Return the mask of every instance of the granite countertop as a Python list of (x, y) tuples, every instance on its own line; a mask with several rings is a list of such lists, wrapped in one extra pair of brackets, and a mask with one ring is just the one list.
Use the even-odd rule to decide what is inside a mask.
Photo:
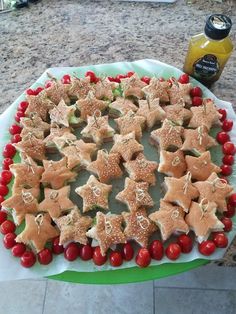
[[(167, 4), (113, 1), (105, 0), (101, 1), (77, 0), (43, 0), (36, 4), (31, 4), (29, 8), (22, 9), (0, 15), (0, 45), (1, 49), (0, 60), (1, 64), (0, 87), (0, 113), (5, 109), (49, 67), (66, 66), (77, 66), (101, 63), (108, 63), (118, 61), (130, 61), (147, 58), (159, 60), (177, 67), (182, 68), (188, 45), (188, 40), (192, 35), (202, 32), (207, 15), (215, 12), (229, 15), (234, 23), (231, 34), (234, 44), (236, 43), (235, 31), (236, 25), (236, 2), (232, 0), (226, 0), (222, 3), (211, 0), (192, 0), (190, 5), (186, 0), (178, 0), (172, 4)], [(211, 88), (217, 97), (236, 104), (235, 92), (236, 78), (236, 57), (235, 52), (231, 57), (219, 81)], [(234, 241), (221, 264), (229, 266), (234, 265), (236, 260), (236, 239)]]

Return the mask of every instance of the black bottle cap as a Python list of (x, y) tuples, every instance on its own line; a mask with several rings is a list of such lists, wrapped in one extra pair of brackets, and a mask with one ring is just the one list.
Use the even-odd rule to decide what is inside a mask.
[(232, 26), (232, 22), (230, 18), (225, 15), (221, 14), (211, 14), (207, 19), (205, 27), (205, 33), (209, 38), (217, 40), (220, 40), (228, 36)]

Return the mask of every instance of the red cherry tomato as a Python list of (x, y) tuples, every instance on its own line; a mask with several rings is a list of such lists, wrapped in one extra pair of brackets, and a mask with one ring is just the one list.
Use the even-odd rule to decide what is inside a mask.
[(14, 233), (10, 233), (12, 232), (5, 234), (4, 238), (3, 239), (3, 243), (5, 247), (5, 248), (10, 249), (17, 243), (15, 242), (16, 234)]
[(125, 261), (129, 261), (133, 259), (134, 254), (134, 250), (132, 246), (128, 241), (127, 243), (126, 243), (123, 245), (121, 253), (123, 258)]
[(16, 152), (16, 150), (14, 146), (10, 143), (9, 143), (5, 145), (3, 151), (3, 153), (2, 153), (5, 158), (10, 158), (14, 157), (14, 156)]
[(16, 243), (12, 248), (12, 255), (15, 257), (21, 257), (24, 253), (26, 251), (26, 247), (25, 244), (21, 243)]
[(5, 221), (7, 220), (7, 213), (4, 211), (0, 210), (0, 225)]
[(202, 89), (200, 87), (196, 86), (197, 87), (193, 87), (190, 91), (191, 98), (192, 97), (202, 97)]
[(58, 255), (64, 252), (64, 248), (63, 246), (59, 244), (59, 237), (57, 237), (53, 239), (52, 244), (52, 251), (53, 253)]
[(15, 115), (15, 120), (16, 122), (20, 122), (20, 119), (23, 117), (25, 117), (25, 113), (22, 111), (17, 111)]
[[(2, 203), (2, 201), (3, 203), (5, 199), (4, 198), (1, 194), (0, 196), (0, 206)], [(1, 209), (1, 206), (0, 207)]]
[(229, 200), (229, 204), (232, 206), (236, 207), (236, 193), (234, 193), (230, 195)]
[(221, 221), (224, 225), (225, 226), (224, 229), (225, 232), (228, 232), (232, 230), (232, 224), (233, 226), (232, 221), (231, 219), (226, 217), (222, 217), (221, 220)]
[(70, 75), (66, 74), (68, 75), (64, 75), (61, 80), (62, 83), (65, 84), (70, 84), (71, 83), (71, 79)]
[(227, 211), (223, 212), (224, 216), (228, 218), (232, 218), (235, 214), (235, 207), (231, 205), (228, 203), (227, 206)]
[(133, 76), (135, 72), (134, 71), (130, 71), (125, 75), (128, 77), (129, 77)]
[(41, 87), (37, 87), (39, 88), (36, 88), (35, 93), (36, 96), (44, 90), (45, 89)]
[(12, 136), (11, 141), (13, 143), (17, 143), (21, 141), (22, 139), (20, 135), (21, 134), (16, 134)]
[(65, 259), (67, 259), (69, 261), (73, 261), (77, 259), (80, 253), (80, 251), (79, 246), (75, 243), (70, 243), (70, 245), (69, 243), (65, 249), (64, 254)]
[(14, 233), (16, 228), (15, 224), (11, 221), (9, 220), (5, 220), (1, 225), (0, 230), (2, 234), (6, 235), (8, 233)]
[(3, 170), (0, 175), (0, 180), (1, 184), (5, 184), (5, 185), (9, 183), (10, 182), (12, 178), (12, 174), (11, 171), (7, 170)]
[(214, 253), (216, 248), (216, 247), (214, 242), (210, 240), (205, 240), (207, 241), (204, 241), (198, 245), (198, 249), (201, 254), (207, 256), (208, 256)]
[(220, 119), (221, 123), (222, 122), (226, 119), (227, 116), (227, 112), (226, 109), (225, 109), (221, 108), (223, 109), (218, 109), (218, 112), (222, 115)]
[(159, 260), (161, 260), (163, 258), (164, 254), (164, 248), (162, 242), (158, 240), (153, 240), (150, 245), (149, 247), (149, 251), (152, 259)]
[(143, 76), (141, 79), (141, 81), (143, 81), (145, 83), (149, 85), (151, 78), (147, 76)]
[(43, 250), (38, 253), (38, 259), (39, 263), (43, 265), (47, 265), (50, 264), (53, 258), (53, 256), (51, 250), (47, 248), (44, 248)]
[(229, 141), (230, 141), (230, 137), (228, 133), (221, 131), (222, 132), (218, 132), (216, 136), (216, 138), (219, 144), (223, 145), (225, 143)]
[(212, 239), (215, 244), (217, 248), (226, 248), (228, 244), (228, 239), (226, 235), (222, 232), (215, 232)]
[(87, 244), (83, 246), (82, 247), (80, 251), (80, 258), (85, 261), (92, 259), (93, 255), (93, 248), (88, 244)]
[(89, 77), (90, 78), (90, 82), (93, 83), (97, 83), (98, 81), (98, 77), (97, 79), (96, 74), (92, 71), (88, 71), (85, 73), (85, 77)]
[(179, 244), (175, 243), (170, 243), (166, 249), (165, 252), (167, 257), (171, 260), (177, 260), (179, 257), (181, 253), (181, 248)]
[(27, 89), (26, 92), (27, 95), (32, 96), (36, 96), (37, 95), (35, 90), (31, 89)]
[(19, 134), (21, 133), (22, 129), (19, 125), (14, 124), (14, 125), (11, 126), (9, 130), (9, 131), (12, 135)]
[(226, 164), (222, 164), (220, 168), (221, 168), (221, 174), (224, 176), (230, 176), (232, 174), (233, 170), (231, 166)]
[(201, 106), (203, 101), (203, 99), (201, 97), (195, 96), (192, 98), (192, 105), (195, 106)]
[(123, 261), (123, 259), (121, 253), (118, 251), (113, 251), (112, 253), (111, 251), (110, 258), (109, 256), (111, 266), (116, 267), (118, 267), (122, 265)]
[(0, 195), (5, 196), (8, 194), (9, 190), (7, 186), (2, 184), (0, 184)]
[(24, 112), (25, 112), (28, 107), (29, 103), (27, 101), (24, 101), (20, 102), (20, 103), (18, 107), (18, 110)]
[(53, 84), (53, 82), (52, 81), (48, 81), (45, 83), (45, 87), (46, 89), (52, 86)]
[(233, 165), (234, 163), (234, 156), (232, 155), (226, 155), (222, 158), (222, 162), (226, 165)]
[(108, 76), (107, 79), (111, 82), (116, 82), (116, 79), (114, 77)]
[(178, 82), (182, 84), (186, 84), (189, 83), (189, 75), (185, 73), (183, 74), (179, 77)]
[(151, 256), (148, 250), (149, 249), (144, 248), (140, 248), (138, 252), (135, 259), (136, 264), (140, 267), (143, 268), (147, 267), (151, 262)]
[(223, 153), (226, 155), (234, 155), (235, 153), (235, 147), (233, 143), (231, 142), (227, 142), (223, 144), (222, 149)]
[(9, 167), (12, 163), (13, 165), (13, 160), (10, 158), (5, 158), (2, 163), (2, 169), (7, 170), (9, 170)]
[(100, 247), (98, 246), (94, 248), (93, 255), (93, 261), (95, 265), (100, 266), (106, 263), (107, 259), (107, 258), (106, 254), (104, 257), (101, 253)]
[(21, 265), (24, 267), (28, 268), (32, 267), (35, 263), (36, 262), (36, 258), (35, 254), (31, 251), (26, 251), (22, 254), (21, 259)]
[(184, 253), (189, 253), (191, 252), (193, 247), (193, 243), (192, 239), (188, 235), (182, 234), (178, 237), (177, 242), (179, 245), (181, 249), (181, 252)]
[(226, 132), (228, 132), (232, 130), (233, 126), (233, 122), (234, 121), (225, 119), (222, 124), (222, 129)]

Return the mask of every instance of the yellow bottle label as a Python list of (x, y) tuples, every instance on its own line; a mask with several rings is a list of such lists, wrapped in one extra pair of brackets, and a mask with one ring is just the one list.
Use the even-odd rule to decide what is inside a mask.
[(207, 54), (197, 60), (195, 62), (193, 65), (193, 75), (198, 79), (208, 80), (214, 78), (218, 73), (220, 69), (220, 66), (216, 56), (212, 54)]

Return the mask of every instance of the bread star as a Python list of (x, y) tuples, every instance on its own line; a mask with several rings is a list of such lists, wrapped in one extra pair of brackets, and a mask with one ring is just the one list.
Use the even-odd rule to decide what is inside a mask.
[(217, 174), (213, 172), (205, 181), (199, 181), (193, 184), (198, 190), (200, 194), (200, 201), (205, 198), (210, 202), (215, 202), (217, 205), (217, 209), (220, 213), (221, 212), (227, 211), (227, 206), (226, 199), (230, 194), (233, 190), (233, 187), (229, 185), (217, 176)]
[(77, 173), (72, 172), (67, 166), (67, 158), (65, 157), (58, 161), (51, 161), (43, 160), (44, 171), (42, 175), (41, 181), (45, 187), (49, 185), (52, 189), (59, 189), (61, 188), (67, 183), (75, 180), (76, 174)]
[(192, 179), (194, 179), (198, 181), (203, 181), (207, 179), (211, 174), (213, 172), (217, 173), (221, 172), (221, 168), (214, 164), (211, 160), (211, 155), (209, 151), (206, 151), (206, 152), (199, 156), (200, 157), (195, 157), (188, 155), (187, 154), (185, 158), (187, 166), (187, 171), (191, 171)]
[(140, 99), (144, 97), (144, 93), (142, 89), (147, 85), (147, 84), (142, 81), (141, 80), (137, 75), (138, 74), (133, 74), (132, 76), (127, 78), (121, 79), (121, 88), (123, 89), (123, 93), (124, 97), (133, 96), (134, 96)]
[(149, 239), (150, 237), (157, 229), (155, 225), (148, 217), (146, 211), (146, 209), (142, 208), (141, 208), (136, 211), (130, 212), (132, 213), (125, 212), (121, 213), (124, 218), (126, 225), (124, 232), (125, 235), (127, 239), (127, 241), (131, 240), (135, 240), (139, 245), (143, 247), (147, 247), (148, 245)]
[(155, 172), (158, 166), (157, 162), (153, 161), (150, 161), (145, 158), (144, 154), (140, 153), (139, 153), (135, 160), (130, 160), (123, 164), (131, 179), (137, 181), (142, 181), (146, 182), (151, 185), (155, 185), (156, 181), (156, 179)]
[(174, 123), (178, 125), (183, 125), (186, 121), (190, 119), (192, 115), (191, 111), (185, 108), (184, 109), (184, 104), (179, 104), (171, 105), (163, 107), (164, 110), (166, 114), (166, 118), (170, 120)]
[(47, 151), (52, 152), (54, 152), (56, 148), (55, 146), (54, 139), (57, 138), (63, 137), (63, 136), (65, 133), (67, 137), (68, 134), (72, 134), (70, 128), (60, 127), (56, 124), (51, 124), (50, 133), (44, 140), (44, 142), (46, 146)]
[(168, 91), (169, 96), (171, 105), (176, 105), (183, 100), (186, 105), (191, 105), (192, 103), (191, 97), (190, 95), (190, 91), (192, 87), (191, 83), (183, 84), (179, 83), (175, 78), (171, 78), (172, 84)]
[(77, 138), (74, 134), (69, 131), (67, 132), (63, 132), (65, 133), (60, 136), (56, 136), (53, 138), (53, 142), (54, 142), (58, 150), (60, 151), (66, 146), (70, 145), (75, 142)]
[(51, 123), (55, 123), (58, 125), (62, 126), (69, 127), (70, 119), (74, 115), (76, 108), (74, 105), (69, 106), (67, 105), (66, 104), (63, 99), (62, 99), (57, 106), (50, 110), (49, 114), (50, 114)]
[(169, 94), (168, 96), (169, 83), (166, 81), (162, 81), (157, 78), (153, 77), (154, 78), (151, 78), (149, 85), (143, 88), (143, 92), (145, 93), (146, 99), (148, 99), (150, 101), (155, 100), (153, 99), (159, 98), (161, 102), (169, 102)]
[(67, 157), (67, 164), (69, 169), (72, 169), (78, 166), (80, 166), (87, 167), (91, 162), (91, 158), (94, 154), (96, 152), (97, 148), (96, 144), (92, 143), (86, 143), (82, 140), (77, 140), (76, 141), (72, 141), (69, 145), (65, 147), (60, 151), (62, 155), (63, 155)]
[(87, 167), (87, 170), (92, 172), (96, 174), (99, 178), (100, 182), (105, 183), (109, 182), (112, 179), (118, 178), (122, 176), (122, 171), (119, 165), (120, 160), (120, 156), (116, 153), (112, 153), (108, 154), (108, 153), (102, 150), (99, 150), (98, 152), (96, 161), (91, 162)]
[(165, 177), (164, 181), (167, 191), (163, 199), (163, 200), (168, 202), (172, 202), (183, 208), (185, 212), (188, 212), (192, 200), (198, 198), (199, 194), (198, 190), (195, 186), (191, 181), (191, 174), (189, 171), (186, 175), (180, 178)]
[(156, 123), (161, 121), (164, 120), (165, 116), (165, 112), (159, 104), (159, 99), (155, 99), (155, 100), (149, 102), (146, 100), (139, 100), (139, 108), (137, 112), (136, 113), (137, 116), (142, 116), (145, 118), (146, 122), (148, 128), (152, 128)]
[(216, 125), (220, 123), (219, 119), (221, 118), (221, 114), (218, 111), (213, 101), (212, 100), (204, 99), (203, 101), (203, 105), (198, 107), (191, 107), (190, 109), (192, 113), (192, 118), (191, 118), (188, 126), (192, 128), (196, 128), (203, 125), (207, 127), (209, 131), (213, 125)]
[(161, 150), (165, 150), (175, 148), (181, 148), (182, 146), (182, 137), (184, 130), (184, 128), (180, 126), (176, 126), (174, 123), (169, 120), (165, 119), (163, 123), (161, 128), (152, 131), (150, 136), (151, 140), (155, 145), (159, 145), (159, 146)]
[(204, 126), (200, 126), (196, 129), (184, 129), (184, 141), (181, 150), (188, 151), (192, 151), (194, 154), (199, 155), (204, 152), (211, 147), (217, 145), (216, 141), (213, 137), (209, 136), (207, 128)]
[(89, 92), (86, 98), (84, 99), (79, 99), (76, 103), (76, 105), (80, 112), (80, 117), (83, 121), (87, 121), (87, 117), (90, 116), (92, 116), (95, 112), (97, 110), (103, 112), (108, 106), (108, 102), (106, 101), (100, 100), (96, 98), (93, 92)]
[(111, 149), (111, 153), (116, 153), (120, 154), (122, 158), (126, 161), (128, 161), (136, 154), (144, 150), (143, 145), (139, 144), (135, 139), (135, 134), (136, 133), (132, 132), (125, 135), (115, 134), (114, 137), (114, 144), (112, 148)]
[(189, 232), (189, 228), (184, 219), (184, 214), (185, 216), (184, 210), (179, 206), (175, 206), (169, 203), (162, 200), (160, 200), (160, 206), (159, 210), (154, 212), (149, 215), (149, 218), (159, 227), (163, 241), (166, 241), (173, 233), (178, 232), (183, 232), (187, 234)]
[(88, 138), (93, 140), (97, 145), (101, 145), (104, 141), (111, 141), (113, 136), (115, 132), (113, 128), (109, 126), (108, 120), (108, 116), (101, 116), (101, 112), (97, 117), (97, 112), (95, 112), (93, 116), (88, 116), (87, 121), (87, 126), (81, 131), (81, 135), (85, 138)]
[(89, 227), (91, 226), (92, 222), (92, 218), (88, 216), (82, 216), (79, 211), (78, 209), (73, 209), (71, 212), (66, 215), (59, 218), (55, 219), (54, 220), (57, 226), (60, 230), (60, 234), (59, 243), (60, 245), (64, 245), (69, 242), (73, 241), (85, 245), (89, 242), (87, 238), (86, 233)]
[(33, 129), (34, 128), (29, 129), (31, 128), (23, 128), (20, 134), (21, 138), (23, 141), (28, 138), (29, 135), (41, 140), (44, 140), (45, 137), (44, 132), (39, 129), (35, 128)]
[(108, 204), (108, 198), (109, 194), (112, 190), (112, 185), (103, 184), (96, 179), (95, 176), (91, 175), (88, 180), (86, 184), (75, 189), (75, 192), (82, 197), (83, 201), (83, 211), (84, 213), (91, 210), (96, 209), (104, 209), (108, 210), (109, 209)]
[(132, 212), (132, 211), (136, 211), (138, 208), (146, 206), (148, 207), (152, 207), (154, 205), (152, 197), (150, 196), (148, 192), (149, 184), (146, 182), (138, 182), (134, 181), (127, 177), (125, 180), (125, 186), (124, 190), (118, 193), (115, 198), (121, 202), (127, 205), (128, 209)]
[(123, 98), (124, 97), (117, 97), (115, 101), (111, 102), (109, 105), (109, 116), (114, 117), (124, 116), (126, 114), (131, 110), (131, 111), (135, 112), (139, 109), (137, 107), (131, 100)]
[(181, 150), (177, 150), (176, 152), (169, 152), (161, 149), (160, 154), (160, 162), (158, 167), (158, 171), (172, 177), (178, 178), (182, 177), (185, 173), (187, 168), (186, 165), (184, 154)]
[(118, 126), (119, 130), (121, 135), (125, 135), (129, 133), (134, 131), (135, 132), (135, 136), (138, 141), (140, 141), (142, 136), (142, 129), (145, 123), (145, 118), (141, 116), (136, 116), (134, 112), (130, 111), (127, 114), (121, 117), (114, 120)]
[(24, 138), (24, 140), (14, 144), (15, 147), (18, 151), (27, 155), (35, 160), (37, 160), (41, 161), (45, 159), (46, 159), (45, 152), (45, 144), (42, 139), (38, 139), (31, 134), (28, 135), (28, 136)]
[(55, 105), (52, 101), (47, 98), (45, 92), (42, 92), (36, 96), (31, 96), (27, 95), (26, 98), (29, 104), (25, 112), (25, 116), (28, 117), (32, 116), (32, 114), (37, 114), (43, 121), (47, 121), (48, 114), (49, 110), (53, 108)]
[(51, 87), (46, 88), (45, 91), (46, 94), (49, 99), (57, 106), (62, 99), (66, 104), (70, 104), (70, 99), (68, 95), (70, 87), (71, 87), (70, 84), (63, 84), (59, 81), (55, 81), (55, 79), (50, 86)]
[(58, 190), (47, 188), (44, 189), (44, 199), (39, 205), (39, 210), (43, 212), (48, 212), (52, 219), (54, 219), (60, 217), (63, 213), (68, 212), (72, 209), (75, 208), (75, 204), (69, 199), (70, 190), (70, 186), (65, 186)]
[(30, 245), (36, 252), (37, 253), (44, 249), (46, 243), (50, 240), (54, 238), (59, 235), (59, 233), (57, 229), (51, 225), (51, 219), (49, 215), (40, 213), (35, 217), (34, 215), (30, 214), (26, 214), (25, 221), (26, 222), (25, 229), (16, 237), (15, 241), (18, 243), (23, 243), (27, 245)]
[(89, 237), (94, 239), (98, 241), (101, 250), (101, 254), (104, 256), (109, 248), (113, 245), (122, 243), (126, 243), (126, 238), (122, 230), (122, 226), (123, 218), (121, 215), (108, 214), (106, 215), (101, 212), (97, 212), (96, 217), (96, 225), (91, 228), (86, 234)]
[(2, 201), (1, 207), (7, 209), (7, 210), (12, 209), (12, 214), (14, 221), (16, 225), (20, 225), (24, 219), (26, 214), (30, 213), (34, 214), (38, 212), (38, 202), (36, 198), (33, 194), (31, 189), (23, 189), (16, 194), (14, 194), (9, 198), (3, 202)]
[(70, 88), (68, 92), (69, 96), (73, 98), (82, 99), (86, 98), (86, 97), (91, 89), (93, 92), (93, 87), (90, 82), (90, 78), (88, 77), (84, 77), (86, 78), (72, 78)]
[(192, 202), (191, 205), (189, 212), (186, 216), (185, 219), (186, 222), (192, 230), (193, 230), (197, 237), (198, 242), (203, 242), (201, 241), (207, 240), (211, 232), (216, 231), (223, 231), (224, 225), (217, 217), (216, 214), (217, 205), (213, 202), (209, 202), (207, 199), (203, 199), (200, 203)]
[(50, 130), (50, 124), (47, 123), (43, 121), (41, 117), (36, 113), (28, 117), (25, 117), (20, 119), (20, 124), (24, 127), (22, 128), (26, 128), (30, 131), (36, 129), (42, 131), (43, 133), (44, 134)]
[(111, 82), (107, 79), (109, 78), (105, 78), (100, 80), (95, 84), (94, 88), (95, 92), (95, 97), (98, 99), (103, 99), (112, 101), (114, 97), (113, 94), (113, 90), (119, 86), (119, 84), (114, 82)]

